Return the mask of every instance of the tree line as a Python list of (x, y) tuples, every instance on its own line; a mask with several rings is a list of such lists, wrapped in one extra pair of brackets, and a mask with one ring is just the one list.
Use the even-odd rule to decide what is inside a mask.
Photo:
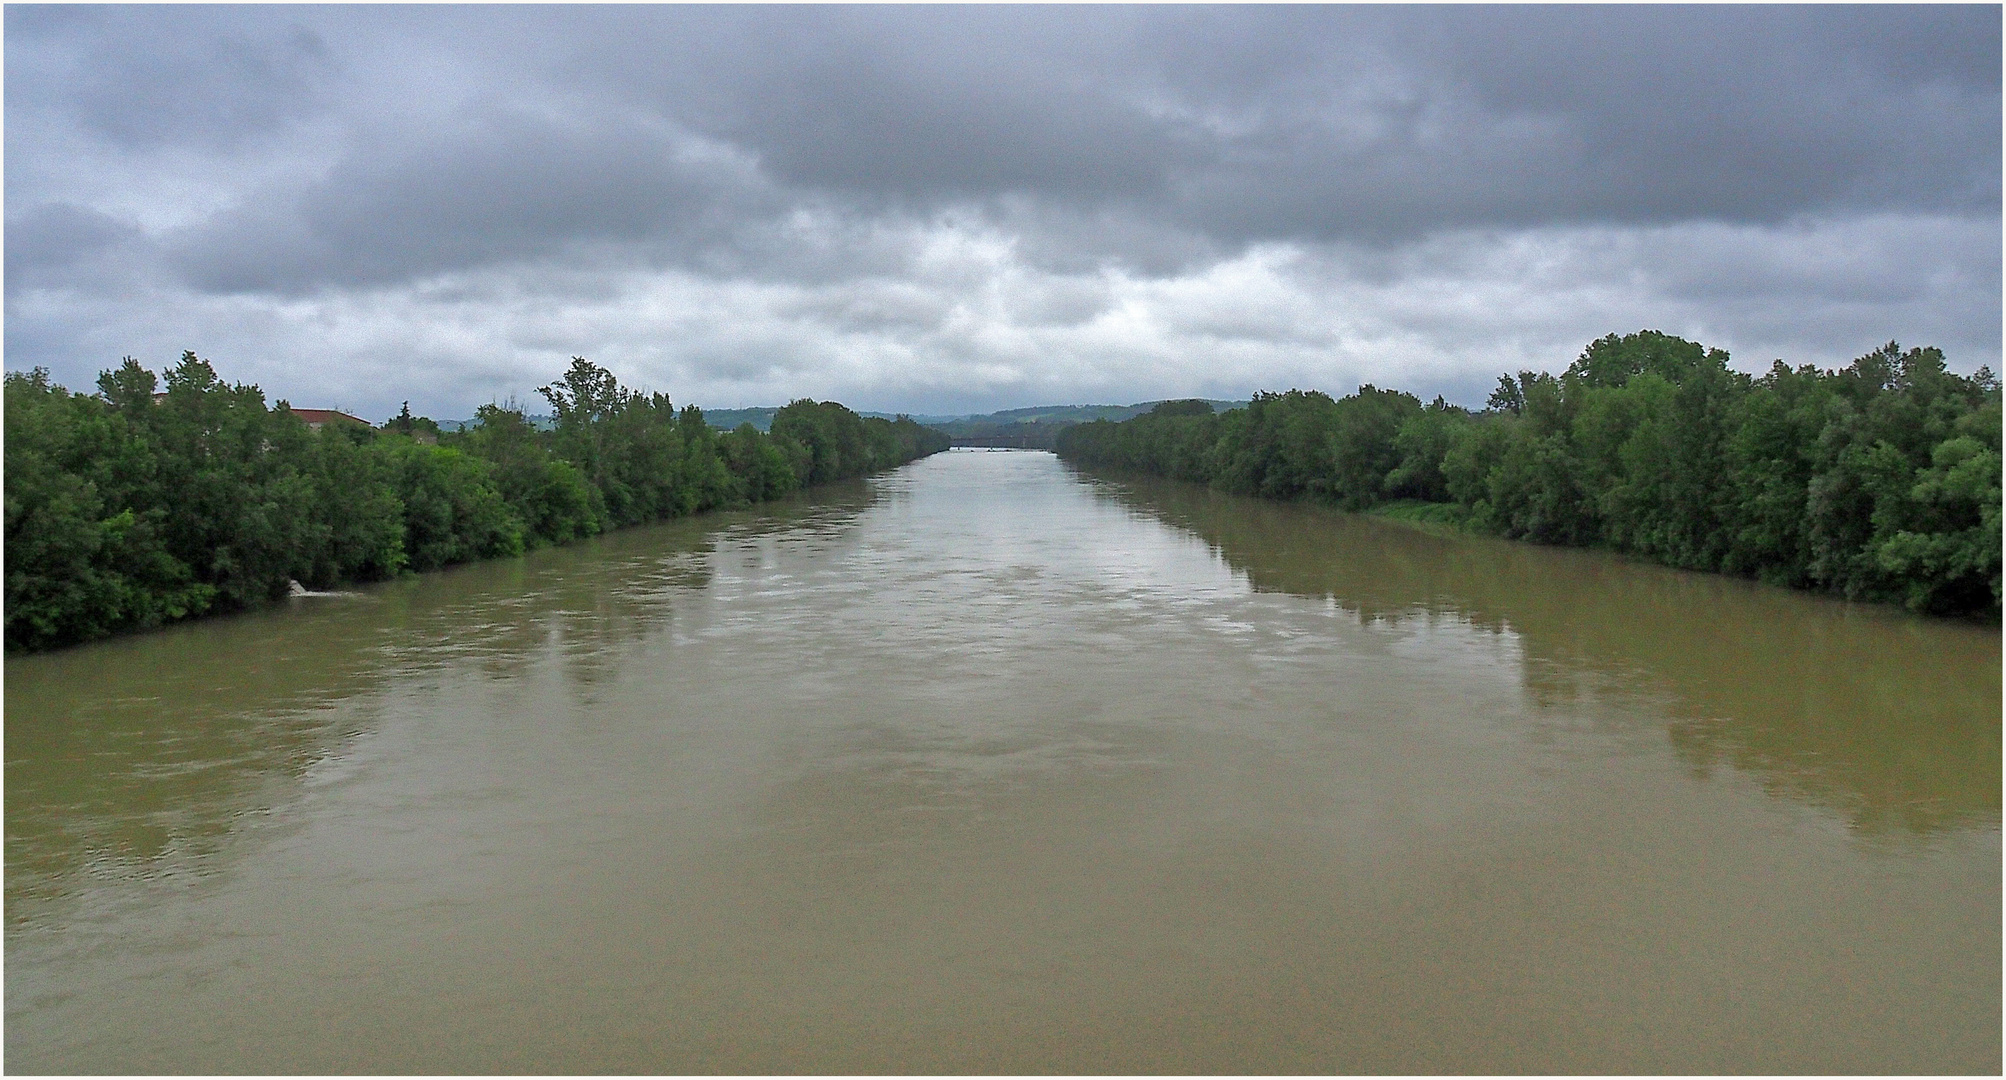
[(582, 358), (540, 392), (555, 412), (551, 430), (539, 430), (518, 407), (485, 404), (468, 430), (450, 433), (406, 410), (381, 427), (332, 421), (313, 431), (282, 400), (269, 407), (257, 385), (225, 384), (208, 363), (189, 352), (160, 378), (131, 358), (100, 376), (96, 393), (70, 392), (40, 370), (5, 375), (5, 646), (10, 650), (45, 649), (209, 614), (240, 610), (285, 596), (294, 580), (316, 589), (515, 554), (625, 526), (777, 498), (801, 487), (878, 472), (947, 448), (947, 437), (910, 421), (863, 418), (838, 403), (799, 400), (779, 410), (768, 433), (747, 424), (725, 434), (709, 427), (700, 409), (622, 387), (610, 372)]
[(1776, 363), (1760, 378), (1734, 371), (1725, 352), (1654, 330), (1593, 341), (1561, 375), (1530, 371), (1501, 377), (1484, 410), (1470, 410), (1368, 385), (1341, 400), (1313, 390), (1257, 394), (1248, 407), (1217, 415), (1203, 402), (1167, 402), (1131, 421), (1082, 424), (1060, 434), (1057, 453), (1081, 465), (1135, 469), (1265, 498), (1307, 498), (1549, 544), (1605, 547), (1681, 568), (1725, 573), (1857, 599), (1896, 602), (1923, 613), (2001, 614), (2001, 396), (1999, 379), (1986, 367), (1968, 378), (1948, 371), (1941, 351), (1888, 344), (1835, 371)]

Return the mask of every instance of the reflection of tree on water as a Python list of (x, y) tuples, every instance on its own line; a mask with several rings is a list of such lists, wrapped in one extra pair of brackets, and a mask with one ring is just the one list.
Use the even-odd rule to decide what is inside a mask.
[(1918, 618), (1880, 607), (1848, 605), (1711, 575), (1681, 573), (1602, 554), (1427, 532), (1379, 519), (1231, 496), (1176, 482), (1124, 476), (1098, 486), (1114, 498), (1201, 537), (1259, 589), (1328, 598), (1368, 623), (1446, 614), (1519, 636), (1527, 690), (1539, 704), (1663, 688), (1672, 691), (1670, 739), (1680, 758), (1701, 776), (1722, 763), (1751, 774), (1773, 793), (1831, 808), (1860, 831), (1926, 833), (2000, 820), (2000, 635), (1995, 627)]
[[(365, 719), (335, 707), (376, 687), (380, 620), (401, 601), (394, 587), (368, 599), (300, 601), (292, 610), (267, 611), (93, 644), (42, 656), (7, 659), (6, 686), (6, 891), (9, 927), (19, 927), (39, 908), (78, 887), (78, 874), (123, 879), (201, 872), (239, 817), (284, 796), (267, 785), (294, 781), (366, 725)], [(372, 618), (345, 617), (332, 603), (370, 610)]]
[(30, 924), (93, 878), (129, 881), (208, 873), (242, 818), (295, 798), (312, 768), (376, 726), (393, 684), (437, 683), (456, 670), (487, 680), (511, 678), (540, 657), (555, 654), (570, 685), (584, 693), (670, 617), (678, 598), (709, 586), (712, 550), (722, 541), (774, 533), (811, 535), (848, 528), (873, 496), (862, 482), (835, 484), (749, 512), (718, 514), (614, 533), (579, 545), (442, 571), (369, 588), (358, 596), (304, 598), (277, 608), (6, 661), (6, 908), (10, 930)]
[(874, 502), (876, 484), (861, 480), (821, 485), (806, 495), (762, 505), (758, 510), (706, 516), (657, 527), (613, 533), (595, 542), (590, 559), (568, 559), (543, 567), (527, 567), (518, 595), (535, 599), (517, 602), (528, 616), (511, 623), (501, 639), (507, 663), (519, 663), (521, 655), (548, 642), (556, 646), (571, 684), (588, 695), (591, 686), (621, 669), (635, 650), (672, 615), (676, 599), (711, 585), (713, 551), (769, 535), (792, 543), (853, 528), (860, 513)]

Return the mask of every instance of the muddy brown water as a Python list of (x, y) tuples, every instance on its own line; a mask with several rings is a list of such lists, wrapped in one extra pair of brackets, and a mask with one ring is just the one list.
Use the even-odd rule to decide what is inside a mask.
[(1504, 1071), (1998, 1072), (2001, 1065), (2001, 653), (1998, 627), (1939, 621), (1604, 556), (1471, 538), (1164, 482), (1080, 475), (1044, 453), (955, 452), (780, 506), (619, 533), (587, 543), (5, 664), (5, 1067), (16, 1072)]

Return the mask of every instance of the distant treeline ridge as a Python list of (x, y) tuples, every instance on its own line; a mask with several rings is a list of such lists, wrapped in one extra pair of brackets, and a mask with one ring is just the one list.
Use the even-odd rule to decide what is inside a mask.
[[(972, 416), (946, 421), (925, 421), (929, 426), (950, 436), (955, 446), (971, 446), (1054, 450), (1059, 433), (1072, 425), (1097, 420), (1122, 421), (1146, 413), (1155, 402), (1136, 405), (1049, 406), (1015, 409), (984, 415)], [(1206, 400), (1207, 404), (1221, 411), (1245, 406), (1245, 401)]]
[(1367, 385), (1341, 400), (1313, 390), (1257, 394), (1248, 408), (1218, 415), (1204, 403), (1167, 403), (1132, 421), (1079, 424), (1058, 434), (1057, 453), (1078, 464), (1134, 469), (1268, 498), (1315, 498), (1352, 510), (1374, 509), (1542, 543), (1606, 547), (1682, 568), (1720, 572), (1937, 613), (1999, 615), (2001, 594), (2001, 399), (1999, 379), (1986, 367), (1969, 378), (1948, 372), (1940, 350), (1887, 344), (1837, 371), (1777, 363), (1760, 378), (1731, 370), (1726, 352), (1653, 331), (1595, 340), (1561, 376), (1529, 371), (1502, 377), (1485, 410), (1473, 411)]
[(949, 439), (910, 420), (864, 419), (838, 403), (799, 400), (779, 410), (765, 434), (746, 424), (727, 434), (711, 429), (695, 405), (676, 410), (666, 395), (629, 392), (605, 369), (578, 357), (561, 379), (539, 390), (555, 411), (553, 430), (538, 431), (519, 409), (488, 404), (465, 432), (448, 432), (407, 410), (381, 427), (333, 421), (314, 432), (282, 401), (269, 409), (258, 386), (223, 384), (209, 364), (188, 352), (161, 380), (132, 359), (100, 376), (96, 394), (74, 393), (52, 383), (46, 370), (5, 375), (5, 644), (9, 650), (53, 647), (208, 614), (242, 609), (283, 596), (293, 580), (318, 588), (519, 553), (625, 526), (775, 498), (801, 487), (881, 471), (947, 448)]

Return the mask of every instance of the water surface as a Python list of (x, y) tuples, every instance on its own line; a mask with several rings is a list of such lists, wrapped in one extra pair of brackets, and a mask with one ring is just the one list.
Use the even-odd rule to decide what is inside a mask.
[(1475, 539), (1161, 482), (1079, 476), (1046, 454), (957, 452), (774, 508), (698, 519), (159, 633), (6, 662), (6, 1066), (13, 1071), (472, 1071), (1997, 1072), (2000, 1067), (2000, 635), (1996, 627), (1937, 621), (1581, 552)]

